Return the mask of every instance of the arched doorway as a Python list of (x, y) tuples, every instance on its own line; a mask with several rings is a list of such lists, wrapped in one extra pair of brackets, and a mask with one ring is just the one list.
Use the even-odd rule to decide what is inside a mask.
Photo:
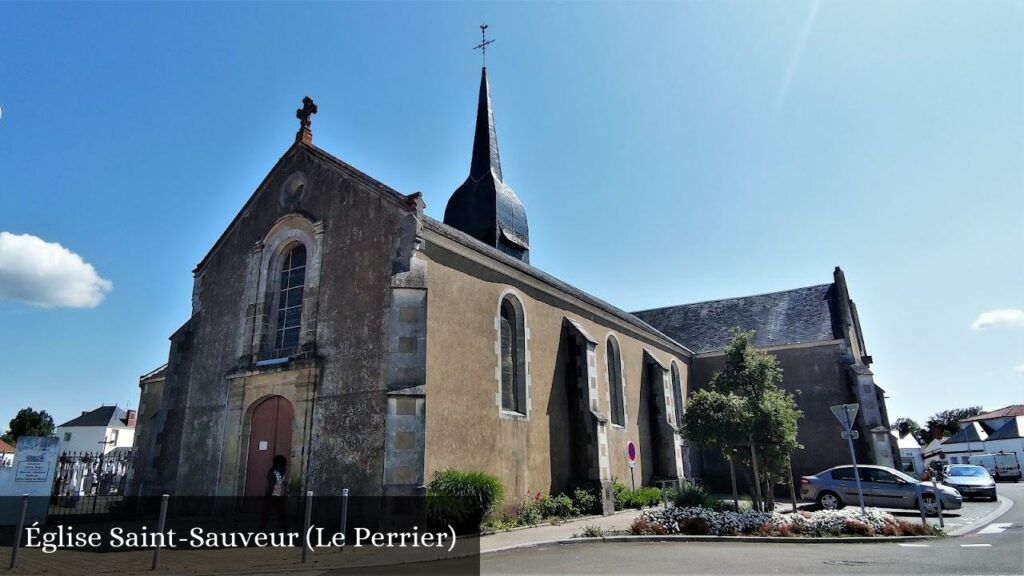
[(253, 411), (250, 420), (250, 434), (246, 470), (245, 490), (244, 495), (248, 497), (262, 497), (266, 494), (267, 484), (267, 475), (271, 467), (274, 456), (280, 454), (289, 459), (290, 468), (292, 436), (293, 410), (292, 404), (282, 396), (272, 396), (262, 401)]

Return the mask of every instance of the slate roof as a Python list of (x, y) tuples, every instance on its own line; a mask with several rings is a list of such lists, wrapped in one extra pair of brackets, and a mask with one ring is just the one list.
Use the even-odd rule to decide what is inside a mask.
[(730, 340), (733, 328), (755, 331), (753, 345), (763, 347), (833, 340), (842, 337), (835, 302), (835, 288), (833, 283), (751, 296), (710, 301), (634, 312), (635, 316), (696, 352), (701, 353), (723, 350)]
[(996, 432), (988, 436), (987, 441), (1022, 438), (1022, 431), (1024, 431), (1024, 416), (1016, 416), (997, 430)]
[(1007, 417), (1013, 417), (1024, 416), (1024, 404), (1017, 404), (1004, 407), (1000, 409), (980, 414), (976, 416), (968, 418), (964, 418), (961, 422), (978, 421)]
[(7, 443), (0, 439), (0, 453), (15, 453), (15, 447)]
[(94, 410), (84, 413), (78, 417), (71, 420), (60, 425), (60, 427), (67, 427), (71, 426), (82, 427), (89, 427), (93, 426), (104, 427), (125, 427), (127, 424), (127, 413), (122, 409), (116, 406), (102, 406)]
[(969, 424), (953, 435), (943, 440), (943, 444), (968, 443), (966, 442), (977, 443), (984, 441), (987, 438), (983, 438), (979, 432), (979, 426), (975, 425)]

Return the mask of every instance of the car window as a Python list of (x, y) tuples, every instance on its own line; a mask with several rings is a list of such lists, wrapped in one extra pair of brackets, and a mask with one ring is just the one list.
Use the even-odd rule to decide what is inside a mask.
[(894, 484), (898, 483), (897, 481), (897, 477), (888, 471), (877, 469), (866, 469), (869, 473), (869, 477), (875, 482)]
[(832, 470), (832, 479), (837, 480), (854, 480), (853, 468), (837, 468)]
[(988, 476), (987, 472), (984, 468), (973, 466), (959, 466), (955, 467), (951, 467), (949, 473), (950, 476), (960, 476), (981, 477)]

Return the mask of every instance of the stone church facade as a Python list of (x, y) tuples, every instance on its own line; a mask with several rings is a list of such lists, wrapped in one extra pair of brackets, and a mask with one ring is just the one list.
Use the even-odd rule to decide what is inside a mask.
[[(297, 114), (302, 124), (295, 140), (195, 269), (191, 317), (171, 336), (168, 365), (142, 377), (137, 437), (137, 478), (146, 493), (166, 492), (183, 495), (262, 496), (271, 459), (279, 453), (288, 457), (292, 485), (322, 495), (337, 495), (346, 487), (356, 494), (419, 494), (434, 472), (448, 467), (494, 473), (513, 497), (585, 486), (601, 488), (606, 511), (611, 509), (611, 481), (636, 475), (637, 484), (681, 478), (700, 469), (700, 455), (687, 449), (679, 431), (688, 389), (703, 382), (715, 356), (691, 350), (672, 324), (624, 312), (529, 265), (529, 234), (525, 209), (502, 175), (486, 68), (482, 72), (470, 175), (451, 197), (442, 223), (426, 215), (420, 193), (404, 195), (313, 145), (310, 119), (317, 107), (308, 98)], [(625, 453), (629, 441), (637, 447), (636, 469), (630, 470)], [(840, 381), (820, 384), (854, 391), (845, 372)]]

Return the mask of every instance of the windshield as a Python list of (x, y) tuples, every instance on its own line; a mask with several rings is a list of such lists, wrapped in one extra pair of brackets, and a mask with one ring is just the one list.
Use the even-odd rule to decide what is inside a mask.
[(969, 466), (965, 467), (951, 467), (949, 471), (949, 476), (964, 476), (981, 477), (988, 476), (987, 472), (984, 468), (975, 466)]

